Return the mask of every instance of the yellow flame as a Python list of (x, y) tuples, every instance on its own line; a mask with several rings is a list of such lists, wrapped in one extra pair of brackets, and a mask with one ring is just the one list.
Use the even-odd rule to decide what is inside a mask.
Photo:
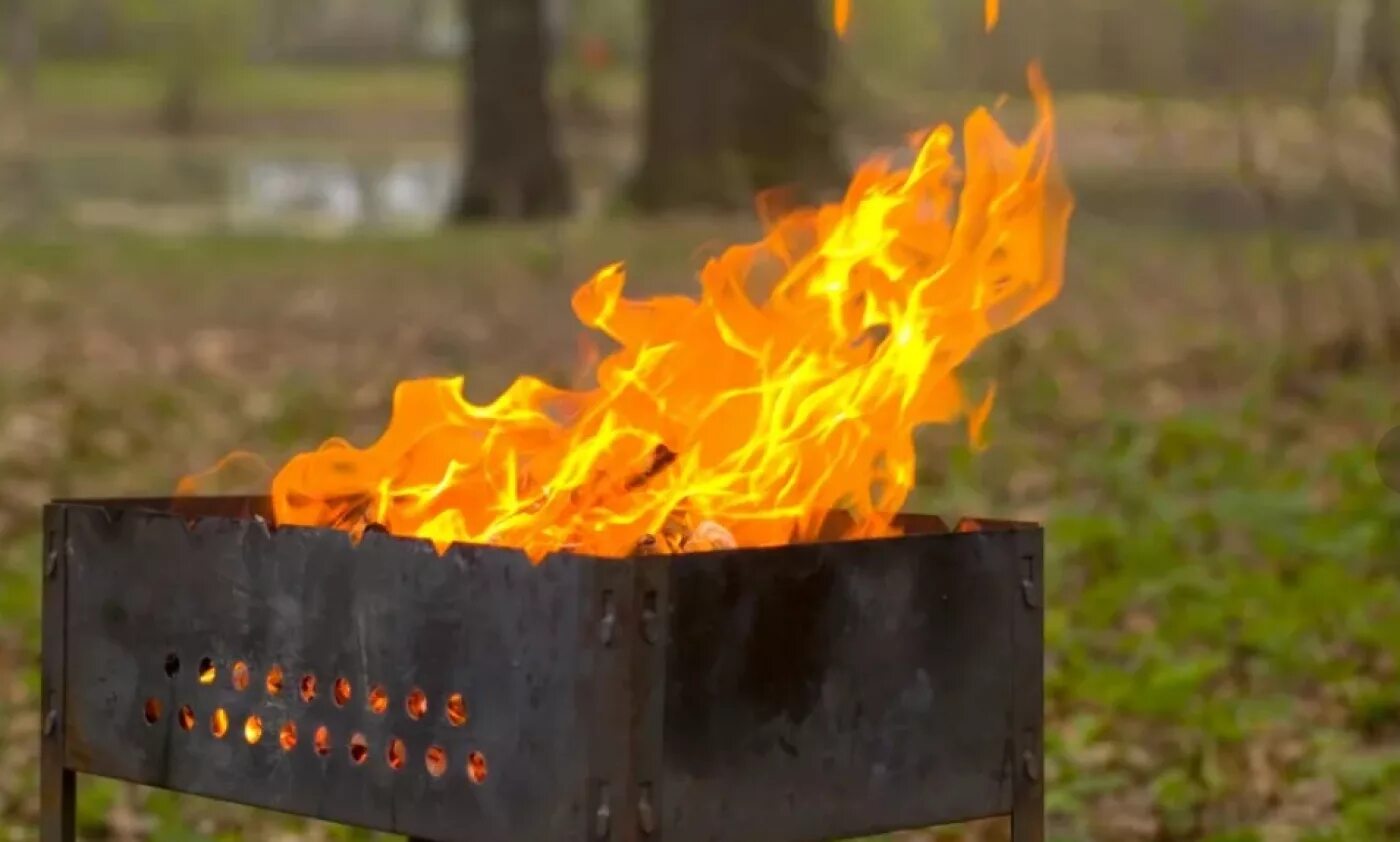
[(643, 536), (711, 521), (724, 527), (741, 547), (815, 539), (832, 512), (844, 512), (850, 535), (884, 535), (915, 481), (914, 429), (969, 417), (975, 443), (991, 404), (969, 405), (953, 372), (984, 339), (1020, 321), (1054, 297), (1060, 288), (1071, 198), (1055, 173), (1052, 99), (1037, 67), (1028, 74), (1039, 118), (1025, 142), (1013, 143), (986, 109), (977, 109), (964, 120), (960, 168), (951, 126), (939, 125), (920, 138), (908, 166), (878, 155), (860, 165), (841, 201), (772, 218), (761, 241), (731, 247), (700, 270), (698, 297), (625, 298), (623, 266), (607, 265), (573, 294), (573, 310), (581, 323), (612, 338), (618, 349), (597, 361), (592, 389), (563, 389), (523, 376), (484, 406), (466, 401), (461, 377), (404, 381), (395, 390), (391, 419), (380, 439), (364, 449), (338, 438), (289, 460), (272, 481), (272, 497), (278, 523), (337, 527), (358, 534), (373, 522), (395, 534), (424, 537), (443, 548), (454, 541), (523, 547), (535, 560), (561, 547), (613, 557), (631, 552)]
[(1000, 0), (985, 0), (985, 29), (989, 33), (995, 29), (999, 21), (1000, 13)]

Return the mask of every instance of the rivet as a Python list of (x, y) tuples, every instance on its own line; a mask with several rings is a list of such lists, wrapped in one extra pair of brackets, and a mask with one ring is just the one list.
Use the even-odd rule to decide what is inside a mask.
[(605, 646), (611, 646), (615, 638), (617, 619), (616, 608), (611, 591), (604, 593), (604, 601), (603, 614), (599, 623), (599, 636), (601, 643)]
[(56, 710), (51, 709), (46, 713), (43, 725), (43, 732), (44, 736), (52, 736), (56, 729), (58, 721), (58, 716)]
[(641, 617), (641, 635), (644, 641), (648, 643), (655, 643), (657, 638), (657, 613), (654, 609), (649, 607), (643, 610)]
[(594, 833), (594, 837), (600, 839), (609, 836), (610, 826), (611, 811), (607, 801), (602, 801), (599, 805), (595, 814)]
[(1040, 772), (1036, 757), (1032, 751), (1028, 750), (1022, 754), (1023, 764), (1023, 769), (1026, 777), (1033, 782), (1038, 782), (1040, 778)]
[(656, 819), (650, 796), (651, 792), (651, 786), (643, 784), (637, 807), (639, 827), (643, 835), (652, 835), (656, 829)]
[(1039, 607), (1039, 601), (1034, 582), (1028, 579), (1023, 579), (1021, 583), (1021, 587), (1025, 604), (1029, 609), (1034, 609)]

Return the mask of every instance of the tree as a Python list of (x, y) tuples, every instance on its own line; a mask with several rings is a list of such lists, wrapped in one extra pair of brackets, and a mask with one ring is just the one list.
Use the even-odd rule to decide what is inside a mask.
[(572, 186), (557, 146), (555, 122), (548, 101), (549, 48), (541, 0), (462, 0), (471, 41), (464, 57), (464, 71), (470, 83), (465, 86), (467, 131), (463, 134), (470, 140), (469, 161), (452, 215), (457, 221), (486, 217), (533, 218), (565, 214), (572, 205)]
[(127, 17), (143, 35), (141, 54), (161, 80), (163, 88), (157, 119), (163, 131), (176, 135), (190, 134), (197, 128), (202, 110), (210, 93), (228, 78), (245, 57), (250, 10), (245, 0), (206, 0), (172, 3), (161, 0), (123, 0), (123, 9)]
[(737, 26), (731, 47), (735, 55), (731, 68), (734, 90), (730, 125), (741, 164), (750, 186), (756, 191), (786, 185), (796, 187), (808, 199), (845, 183), (847, 172), (837, 153), (837, 125), (828, 100), (827, 72), (831, 39), (818, 5), (810, 0), (737, 0)]
[(652, 0), (648, 4), (648, 64), (642, 163), (632, 185), (632, 201), (644, 210), (661, 210), (676, 207), (735, 207), (747, 199), (745, 187), (731, 150), (726, 85), (722, 82), (731, 68), (723, 48), (731, 34), (730, 0)]
[(1394, 218), (1392, 224), (1392, 252), (1386, 287), (1386, 295), (1389, 303), (1388, 326), (1389, 338), (1393, 347), (1400, 353), (1400, 16), (1397, 12), (1397, 4), (1389, 0), (1372, 0), (1368, 36), (1374, 74), (1391, 128), (1392, 142), (1392, 177)]
[(753, 192), (776, 186), (795, 186), (806, 200), (845, 182), (846, 171), (838, 153), (836, 122), (827, 99), (830, 40), (821, 6), (812, 0), (649, 0), (649, 67), (646, 98), (647, 112), (643, 163), (631, 187), (634, 202), (648, 210), (703, 206), (735, 206), (747, 201)]
[(22, 109), (32, 98), (38, 49), (37, 27), (32, 0), (4, 0), (0, 16), (4, 26), (4, 57), (6, 70), (15, 101)]

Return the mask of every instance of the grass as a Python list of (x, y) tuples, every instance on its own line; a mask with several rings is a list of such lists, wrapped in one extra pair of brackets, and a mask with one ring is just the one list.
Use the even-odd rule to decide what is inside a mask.
[[(1283, 339), (1275, 314), (1281, 296), (1260, 238), (1123, 228), (1086, 215), (1074, 230), (1069, 281), (1060, 302), (980, 353), (967, 372), (974, 384), (999, 383), (988, 452), (971, 454), (957, 429), (929, 429), (921, 441), (921, 484), (911, 505), (930, 511), (1042, 518), (1048, 524), (1048, 793), (1055, 840), (1375, 840), (1400, 836), (1400, 494), (1380, 483), (1372, 455), (1382, 433), (1400, 423), (1395, 360), (1383, 354), (1337, 360), (1310, 352), (1352, 328), (1339, 267), (1356, 249), (1321, 238), (1293, 242), (1314, 333)], [(569, 289), (600, 263), (628, 257), (642, 289), (682, 288), (703, 250), (695, 245), (744, 235), (745, 221), (696, 219), (655, 222), (612, 220), (544, 228), (493, 227), (421, 237), (321, 241), (268, 238), (23, 235), (0, 252), (0, 598), (0, 824), (25, 840), (36, 816), (37, 506), (52, 495), (165, 493), (179, 475), (239, 446), (277, 458), (338, 432), (364, 439), (382, 424), (391, 383), (411, 374), (465, 370), (473, 397), (484, 398), (521, 370), (568, 377), (576, 335), (566, 308)], [(80, 823), (86, 836), (183, 840), (251, 838), (348, 839), (351, 832), (121, 785), (84, 785)], [(999, 825), (963, 828), (964, 838), (998, 839)]]

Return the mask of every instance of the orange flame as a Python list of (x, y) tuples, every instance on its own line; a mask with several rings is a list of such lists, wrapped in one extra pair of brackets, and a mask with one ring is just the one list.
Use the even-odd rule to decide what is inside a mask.
[[(522, 547), (536, 560), (559, 548), (617, 557), (632, 552), (641, 538), (677, 524), (721, 523), (741, 546), (770, 545), (830, 535), (829, 513), (844, 512), (848, 536), (891, 534), (891, 520), (915, 482), (914, 429), (967, 416), (977, 439), (991, 400), (970, 406), (953, 372), (983, 340), (1023, 319), (1058, 294), (1071, 201), (1054, 168), (1052, 100), (1037, 67), (1028, 76), (1040, 118), (1024, 143), (1013, 143), (985, 108), (965, 119), (961, 178), (955, 163), (954, 130), (945, 124), (929, 131), (906, 168), (881, 155), (860, 165), (841, 203), (797, 210), (770, 222), (760, 242), (731, 247), (701, 269), (699, 297), (625, 298), (623, 266), (607, 265), (573, 294), (573, 311), (584, 325), (609, 335), (620, 347), (595, 365), (596, 387), (572, 391), (521, 376), (492, 403), (477, 405), (464, 399), (462, 378), (405, 380), (395, 390), (391, 420), (379, 440), (362, 450), (339, 438), (291, 459), (276, 475), (271, 491), (278, 523), (339, 527), (357, 534), (374, 523), (397, 535), (428, 537), (442, 550), (453, 541)], [(760, 278), (777, 278), (763, 295)]]
[(851, 0), (835, 0), (834, 11), (834, 27), (839, 37), (844, 37), (847, 31), (851, 14)]
[[(847, 34), (851, 13), (851, 0), (835, 0), (833, 12), (834, 26), (836, 32), (839, 37), (843, 37)], [(985, 31), (989, 33), (993, 31), (998, 24), (1000, 16), (1000, 0), (984, 0), (984, 11)]]

